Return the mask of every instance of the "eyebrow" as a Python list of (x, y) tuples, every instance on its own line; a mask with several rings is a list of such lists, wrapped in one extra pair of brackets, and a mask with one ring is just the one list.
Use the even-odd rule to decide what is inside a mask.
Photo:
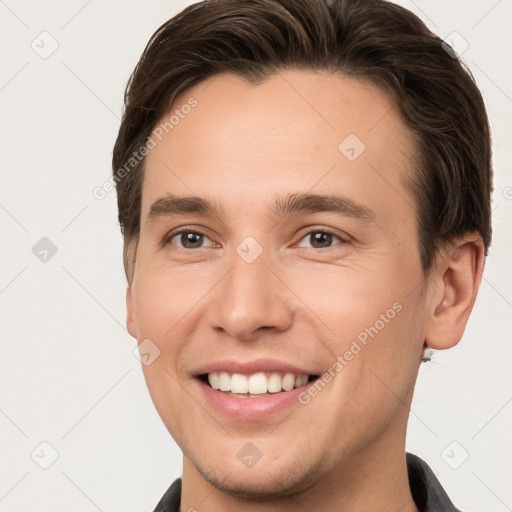
[(207, 199), (193, 196), (174, 196), (171, 193), (159, 198), (152, 203), (147, 218), (147, 222), (155, 221), (160, 218), (175, 215), (194, 214), (198, 214), (206, 216), (213, 216), (224, 217), (224, 211), (221, 206)]
[(348, 198), (336, 195), (329, 195), (307, 194), (302, 193), (300, 194), (292, 194), (284, 198), (277, 197), (271, 212), (281, 216), (296, 212), (306, 214), (313, 214), (319, 212), (331, 212), (358, 219), (364, 220), (370, 222), (374, 222), (376, 218), (374, 212), (367, 207), (355, 201)]
[[(331, 212), (369, 222), (375, 222), (376, 217), (373, 211), (361, 204), (348, 198), (336, 195), (323, 195), (304, 193), (297, 193), (282, 197), (276, 197), (270, 211), (281, 217), (292, 213), (312, 214), (320, 212)], [(221, 205), (206, 198), (191, 196), (177, 196), (168, 194), (154, 201), (150, 207), (146, 222), (152, 222), (164, 217), (176, 215), (197, 214), (207, 216), (216, 216), (222, 219), (225, 218), (225, 212)]]

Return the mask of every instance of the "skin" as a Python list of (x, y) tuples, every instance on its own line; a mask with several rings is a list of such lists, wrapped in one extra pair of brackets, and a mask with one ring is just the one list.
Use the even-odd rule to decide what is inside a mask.
[[(471, 233), (442, 250), (427, 279), (421, 267), (417, 233), (417, 208), (403, 178), (414, 170), (411, 135), (384, 92), (373, 85), (339, 75), (289, 69), (253, 86), (230, 74), (214, 77), (186, 91), (175, 102), (173, 110), (194, 96), (198, 105), (153, 148), (147, 157), (142, 198), (141, 231), (133, 280), (127, 291), (127, 326), (138, 342), (149, 338), (160, 350), (160, 357), (143, 368), (149, 391), (162, 420), (184, 453), (181, 510), (250, 511), (340, 510), (416, 511), (409, 488), (405, 460), (405, 432), (414, 386), (424, 346), (445, 349), (459, 342), (476, 295), (484, 262), (481, 238)], [(231, 419), (216, 412), (200, 392), (191, 372), (201, 364), (227, 358), (249, 360), (265, 357), (280, 359), (322, 375), (350, 347), (353, 340), (397, 302), (402, 310), (306, 405), (297, 403), (274, 417), (252, 422)], [(273, 198), (298, 193), (341, 195), (371, 210), (375, 217), (373, 222), (331, 212), (273, 214)], [(207, 198), (222, 206), (224, 216), (196, 214), (170, 215), (147, 221), (151, 203), (166, 194)], [(337, 148), (349, 134), (356, 134), (367, 148), (355, 161), (349, 161)], [(202, 248), (182, 248), (179, 237), (162, 239), (182, 227), (205, 235)], [(248, 235), (256, 239), (264, 252), (252, 263), (245, 262), (235, 250)], [(261, 459), (249, 469), (238, 460), (237, 453), (249, 440), (261, 453)], [(330, 228), (336, 236), (322, 247), (313, 247), (311, 233)]]

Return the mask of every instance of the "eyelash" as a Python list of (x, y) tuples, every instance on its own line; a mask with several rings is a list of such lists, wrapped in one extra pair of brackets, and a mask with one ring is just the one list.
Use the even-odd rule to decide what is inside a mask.
[[(339, 239), (341, 244), (348, 244), (349, 242), (348, 236), (345, 238), (340, 235), (333, 230), (328, 228), (322, 228), (318, 229), (313, 229), (309, 231), (300, 238), (299, 242), (310, 236), (314, 233), (321, 233), (330, 235)], [(191, 233), (209, 238), (206, 234), (196, 230), (191, 229), (181, 228), (180, 230), (172, 232), (166, 235), (162, 241), (162, 245), (166, 246), (170, 244), (172, 239), (179, 235), (186, 233)], [(176, 246), (180, 249), (187, 251), (192, 251), (198, 249), (204, 249), (209, 247), (201, 247), (192, 249)], [(338, 244), (334, 244), (330, 246), (325, 248), (318, 248), (310, 247), (310, 249), (319, 250), (324, 250), (329, 249), (333, 247)]]
[(319, 229), (313, 229), (307, 232), (300, 238), (299, 243), (310, 236), (315, 233), (320, 233), (330, 235), (335, 238), (339, 239), (339, 242), (335, 243), (328, 247), (323, 248), (307, 247), (305, 248), (316, 250), (324, 250), (331, 249), (339, 244), (347, 244), (349, 239), (343, 237), (337, 233), (333, 230), (328, 228), (321, 228)]

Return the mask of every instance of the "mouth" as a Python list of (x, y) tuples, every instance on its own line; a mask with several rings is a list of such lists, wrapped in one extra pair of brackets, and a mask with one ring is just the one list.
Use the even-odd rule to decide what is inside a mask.
[(304, 407), (299, 400), (301, 393), (303, 393), (310, 382), (314, 382), (320, 376), (314, 375), (271, 372), (257, 372), (252, 374), (232, 373), (224, 371), (197, 375), (196, 381), (206, 401), (206, 406), (222, 415), (239, 422), (259, 424), (259, 421), (270, 421), (274, 418), (277, 418), (287, 410), (293, 407)]
[(320, 378), (320, 374), (311, 372), (312, 368), (292, 364), (288, 361), (265, 358), (261, 358), (248, 361), (228, 359), (209, 362), (196, 368), (191, 374), (193, 382), (203, 399), (205, 408), (232, 420), (245, 422), (277, 420), (283, 414), (293, 407), (305, 407), (299, 398), (306, 390), (309, 385)]
[(223, 371), (215, 371), (199, 375), (198, 379), (213, 390), (219, 391), (228, 396), (235, 397), (239, 399), (249, 398), (254, 399), (287, 393), (303, 387), (319, 378), (319, 375), (310, 375), (302, 373), (288, 373), (272, 371), (261, 371), (248, 374)]

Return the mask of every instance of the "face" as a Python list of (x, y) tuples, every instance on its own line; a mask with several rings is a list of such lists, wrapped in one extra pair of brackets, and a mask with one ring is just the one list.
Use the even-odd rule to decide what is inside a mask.
[(416, 207), (403, 179), (412, 173), (411, 137), (386, 94), (375, 86), (339, 75), (287, 70), (254, 86), (230, 75), (221, 75), (193, 87), (179, 97), (172, 108), (180, 113), (167, 130), (160, 130), (147, 157), (143, 187), (140, 237), (133, 282), (127, 293), (128, 325), (131, 334), (158, 356), (143, 368), (149, 391), (162, 420), (183, 451), (186, 465), (220, 488), (249, 495), (302, 489), (343, 469), (378, 456), (393, 447), (403, 447), (408, 411), (426, 332), (429, 305), (419, 256)]

